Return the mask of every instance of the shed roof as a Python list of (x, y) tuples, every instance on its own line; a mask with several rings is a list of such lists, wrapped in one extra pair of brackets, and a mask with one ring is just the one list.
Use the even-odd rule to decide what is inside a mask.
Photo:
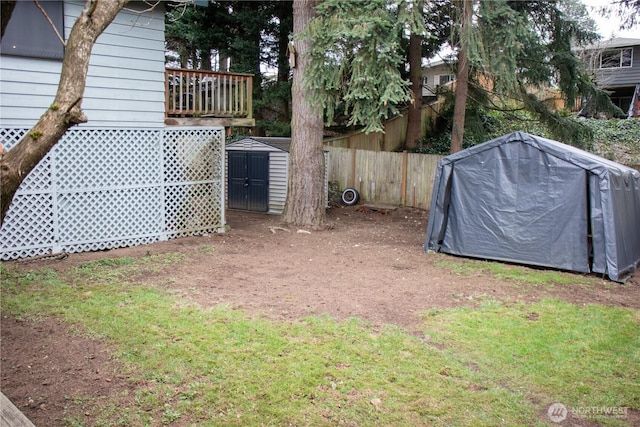
[(272, 147), (280, 150), (286, 152), (290, 152), (291, 138), (285, 137), (260, 137), (250, 136), (242, 139), (228, 144), (229, 145), (243, 141), (250, 140), (268, 145)]

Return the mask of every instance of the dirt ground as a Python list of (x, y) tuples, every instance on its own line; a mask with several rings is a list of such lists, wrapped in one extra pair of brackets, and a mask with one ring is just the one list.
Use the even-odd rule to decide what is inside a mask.
[[(64, 269), (92, 259), (178, 252), (185, 254), (187, 261), (155, 275), (141, 278), (142, 282), (161, 287), (204, 306), (225, 304), (256, 316), (288, 321), (311, 315), (326, 314), (339, 318), (359, 317), (375, 326), (386, 324), (397, 325), (416, 335), (420, 334), (421, 314), (430, 309), (478, 304), (489, 299), (530, 302), (551, 297), (579, 304), (594, 303), (640, 309), (640, 271), (623, 285), (602, 279), (579, 285), (532, 286), (498, 279), (485, 272), (457, 274), (439, 264), (445, 260), (465, 260), (440, 254), (428, 254), (423, 251), (428, 212), (403, 207), (391, 211), (334, 206), (329, 211), (330, 230), (314, 231), (282, 226), (279, 217), (231, 211), (226, 214), (231, 230), (227, 233), (177, 239), (150, 245), (93, 253), (75, 254), (62, 261), (43, 261), (31, 264), (8, 263), (22, 269), (47, 267), (55, 269)], [(1, 390), (38, 426), (63, 425), (62, 418), (83, 413), (89, 426), (95, 422), (90, 398), (101, 399), (135, 390), (113, 360), (106, 344), (83, 337), (58, 319), (24, 320), (1, 316)], [(69, 396), (87, 396), (85, 400)]]

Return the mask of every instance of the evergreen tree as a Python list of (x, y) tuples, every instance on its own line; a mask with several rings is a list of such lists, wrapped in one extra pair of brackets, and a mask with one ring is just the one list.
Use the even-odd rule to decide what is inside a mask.
[(417, 35), (424, 34), (422, 10), (412, 7), (412, 2), (400, 0), (370, 0), (366, 2), (350, 0), (325, 0), (316, 9), (318, 15), (305, 31), (304, 36), (314, 40), (309, 53), (310, 61), (305, 78), (307, 87), (313, 91), (313, 101), (322, 105), (325, 111), (327, 122), (331, 123), (337, 108), (341, 102), (349, 118), (348, 125), (362, 125), (367, 132), (383, 130), (382, 121), (400, 112), (400, 106), (411, 102), (412, 96), (409, 83), (403, 77), (401, 71), (405, 58), (402, 48), (402, 37), (409, 31)]
[[(575, 46), (590, 43), (599, 36), (593, 31), (594, 26), (586, 16), (585, 6), (573, 1), (550, 1), (546, 2), (497, 0), (481, 0), (474, 10), (473, 29), (467, 36), (461, 38), (466, 44), (466, 49), (458, 45), (468, 56), (474, 93), (486, 92), (469, 100), (465, 97), (455, 97), (456, 105), (463, 106), (484, 101), (486, 108), (523, 108), (535, 114), (538, 119), (549, 127), (557, 139), (581, 146), (592, 139), (590, 130), (578, 122), (565, 117), (549, 108), (536, 97), (535, 92), (556, 86), (564, 97), (567, 107), (572, 108), (580, 97), (589, 97), (599, 110), (615, 113), (615, 109), (606, 94), (598, 89), (588, 76), (583, 64), (572, 50)], [(462, 138), (456, 141), (452, 140), (452, 152), (460, 148)]]
[(604, 16), (617, 16), (620, 20), (620, 29), (628, 29), (632, 28), (640, 23), (640, 0), (612, 0), (609, 5), (601, 7), (599, 9), (600, 14)]
[[(257, 135), (266, 133), (289, 134), (290, 111), (289, 106), (291, 97), (288, 65), (286, 51), (292, 27), (292, 5), (290, 1), (279, 0), (275, 1), (210, 1), (206, 7), (169, 9), (166, 18), (166, 36), (168, 49), (179, 54), (180, 66), (184, 68), (211, 69), (211, 52), (217, 53), (220, 61), (216, 71), (245, 73), (253, 75), (253, 95), (254, 115), (257, 125), (253, 133)], [(268, 69), (278, 68), (277, 84), (270, 80), (264, 81), (262, 67), (265, 63)]]
[(206, 7), (185, 6), (175, 7), (169, 2), (165, 19), (165, 36), (167, 49), (178, 54), (178, 59), (181, 68), (189, 68), (207, 70), (211, 70), (211, 52), (216, 51), (223, 57), (227, 56), (232, 42), (232, 32), (230, 28), (233, 24), (228, 2), (209, 2)]

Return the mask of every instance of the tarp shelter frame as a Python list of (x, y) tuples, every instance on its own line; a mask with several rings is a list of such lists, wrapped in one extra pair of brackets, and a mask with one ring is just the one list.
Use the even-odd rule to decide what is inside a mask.
[(443, 158), (437, 167), (424, 250), (440, 251), (451, 254), (582, 272), (606, 273), (612, 280), (623, 282), (640, 264), (640, 172), (566, 144), (516, 131)]

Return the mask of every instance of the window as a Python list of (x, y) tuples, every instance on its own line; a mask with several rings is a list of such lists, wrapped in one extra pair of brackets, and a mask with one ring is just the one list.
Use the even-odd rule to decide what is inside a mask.
[(438, 78), (438, 85), (443, 85), (452, 81), (456, 78), (454, 77), (456, 76), (448, 74), (446, 75), (439, 75)]
[[(0, 44), (0, 54), (5, 55), (11, 55), (50, 59), (62, 59), (64, 55), (64, 48), (52, 27), (33, 1), (17, 1)], [(63, 14), (63, 0), (53, 0), (39, 2), (57, 29), (59, 34), (64, 35)]]
[(607, 50), (603, 51), (601, 55), (600, 68), (611, 68), (632, 67), (633, 48), (625, 48), (623, 49)]

